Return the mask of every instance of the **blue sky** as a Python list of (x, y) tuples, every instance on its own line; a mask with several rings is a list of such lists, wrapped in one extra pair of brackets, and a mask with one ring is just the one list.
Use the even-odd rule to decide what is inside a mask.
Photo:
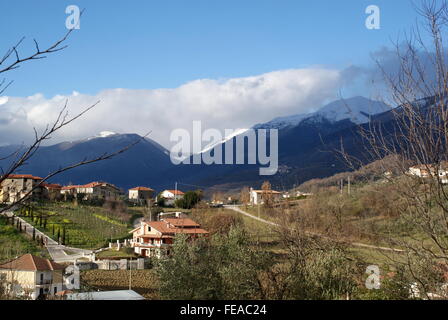
[[(390, 43), (399, 33), (409, 29), (416, 17), (411, 0), (345, 0), (341, 1), (327, 0), (303, 1), (230, 0), (148, 1), (74, 1), (3, 1), (0, 10), (1, 50), (4, 51), (21, 37), (26, 35), (26, 41), (22, 49), (23, 55), (33, 49), (32, 39), (36, 38), (43, 47), (58, 38), (65, 32), (66, 6), (72, 4), (87, 9), (81, 21), (81, 28), (71, 36), (68, 49), (42, 60), (26, 64), (5, 76), (16, 81), (6, 94), (10, 96), (28, 96), (39, 92), (49, 97), (59, 94), (70, 94), (73, 90), (92, 95), (106, 88), (152, 89), (161, 88), (175, 88), (189, 81), (206, 78), (215, 79), (245, 77), (278, 70), (322, 66), (333, 68), (343, 68), (352, 64), (361, 65), (370, 63), (370, 53)], [(381, 10), (381, 30), (367, 30), (363, 24), (366, 18), (365, 9), (370, 4), (378, 5)]]
[[(55, 136), (52, 142), (80, 139), (105, 131), (144, 134), (151, 130), (151, 138), (169, 148), (171, 132), (177, 128), (191, 129), (193, 120), (201, 120), (204, 128), (229, 129), (246, 128), (279, 117), (312, 112), (333, 100), (359, 95), (374, 98), (371, 82), (366, 81), (374, 74), (371, 53), (380, 52), (390, 67), (397, 64), (387, 47), (416, 22), (416, 15), (412, 2), (407, 0), (268, 0), (164, 0), (104, 1), (60, 0), (24, 1), (2, 1), (0, 9), (1, 51), (5, 51), (22, 37), (26, 38), (20, 50), (21, 57), (34, 51), (34, 37), (43, 49), (65, 34), (66, 6), (74, 4), (86, 10), (81, 19), (81, 28), (73, 33), (68, 41), (68, 48), (45, 59), (23, 64), (19, 69), (2, 75), (15, 82), (0, 98), (0, 144), (21, 143), (33, 139), (33, 127), (43, 128), (55, 119), (62, 105), (68, 100), (70, 113), (77, 113), (100, 99), (100, 104), (74, 125), (65, 128)], [(381, 30), (369, 30), (365, 27), (366, 7), (377, 4), (381, 11)]]

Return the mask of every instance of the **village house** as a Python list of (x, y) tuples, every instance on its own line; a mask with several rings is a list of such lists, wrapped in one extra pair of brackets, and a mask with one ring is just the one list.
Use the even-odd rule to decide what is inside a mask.
[(164, 199), (165, 199), (165, 205), (174, 205), (175, 201), (178, 199), (179, 199), (183, 198), (184, 194), (185, 193), (179, 190), (165, 190), (161, 192), (160, 196)]
[(178, 234), (185, 234), (192, 238), (194, 238), (208, 234), (208, 231), (201, 228), (199, 224), (188, 218), (163, 218), (159, 221), (142, 221), (140, 226), (131, 231), (133, 238), (131, 241), (131, 245), (134, 249), (135, 253), (145, 257), (161, 257), (170, 254), (170, 250), (174, 241), (174, 237)]
[(271, 200), (275, 202), (280, 200), (282, 197), (282, 193), (277, 191), (271, 190), (256, 190), (252, 188), (251, 188), (249, 192), (250, 192), (250, 203), (253, 205), (264, 204), (265, 197), (270, 196)]
[(42, 186), (43, 197), (50, 200), (59, 200), (61, 197), (61, 192), (62, 186), (58, 184), (53, 184), (43, 183)]
[(40, 296), (54, 296), (58, 292), (63, 290), (63, 272), (65, 268), (61, 265), (47, 259), (40, 258), (30, 254), (25, 254), (16, 259), (1, 265), (0, 266), (0, 283), (5, 286), (6, 292), (14, 296), (21, 296), (27, 298), (36, 299)]
[(129, 189), (129, 193), (128, 196), (129, 200), (138, 202), (143, 201), (147, 201), (147, 200), (152, 198), (154, 191), (153, 189), (146, 187), (135, 187), (131, 189)]
[(432, 164), (426, 165), (425, 164), (417, 165), (413, 166), (409, 168), (408, 173), (409, 175), (416, 176), (423, 178), (428, 178), (432, 177), (434, 178), (438, 177), (439, 178), (441, 183), (446, 184), (448, 183), (448, 168), (446, 163), (441, 163), (440, 167), (437, 170), (435, 165), (430, 165)]
[(75, 185), (65, 186), (61, 188), (61, 194), (66, 195), (70, 195), (74, 196), (78, 194), (84, 194), (84, 200), (93, 199), (93, 198), (100, 199), (117, 199), (120, 195), (121, 192), (120, 189), (112, 184), (105, 182), (93, 182), (83, 185)]
[(75, 185), (70, 185), (68, 186), (63, 186), (60, 191), (60, 192), (65, 198), (65, 200), (67, 200), (67, 196), (75, 196), (76, 194), (76, 188), (79, 186)]
[(42, 180), (42, 178), (28, 174), (11, 174), (6, 177), (2, 182), (0, 186), (0, 202), (11, 203), (19, 200), (25, 197), (32, 199), (39, 199), (42, 195), (42, 188), (37, 187)]

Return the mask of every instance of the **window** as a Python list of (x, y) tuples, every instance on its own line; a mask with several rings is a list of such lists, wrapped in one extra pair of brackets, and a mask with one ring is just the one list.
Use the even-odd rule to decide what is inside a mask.
[(56, 294), (57, 292), (57, 287), (54, 287), (54, 291), (53, 294)]
[(151, 232), (151, 227), (150, 226), (146, 227), (148, 228), (148, 232)]

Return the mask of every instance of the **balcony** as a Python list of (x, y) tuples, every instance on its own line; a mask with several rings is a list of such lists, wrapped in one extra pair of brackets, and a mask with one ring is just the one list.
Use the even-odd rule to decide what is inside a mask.
[(45, 280), (38, 280), (36, 283), (37, 286), (41, 286), (50, 285), (53, 283), (53, 280), (43, 279)]
[(159, 248), (168, 247), (172, 245), (163, 243), (162, 244), (158, 243), (145, 243), (137, 242), (133, 242), (131, 243), (132, 247), (138, 247), (155, 248)]

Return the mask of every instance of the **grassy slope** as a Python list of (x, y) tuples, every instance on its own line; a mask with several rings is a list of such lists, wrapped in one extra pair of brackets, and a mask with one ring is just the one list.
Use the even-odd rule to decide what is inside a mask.
[(27, 237), (23, 233), (19, 233), (17, 229), (11, 225), (7, 225), (4, 219), (0, 218), (0, 263), (4, 262), (22, 254), (29, 253), (39, 256), (49, 258), (47, 250), (36, 245)]
[[(48, 203), (35, 209), (34, 216), (42, 215), (47, 217), (47, 224), (46, 228), (38, 225), (37, 218), (32, 223), (29, 213), (25, 213), (24, 219), (36, 226), (40, 230), (44, 232), (56, 240), (59, 228), (61, 237), (63, 226), (65, 226), (68, 237), (68, 241), (67, 245), (81, 248), (98, 248), (107, 245), (111, 238), (114, 240), (129, 236), (128, 232), (132, 226), (126, 221), (122, 221), (109, 213), (106, 209), (99, 207), (84, 206), (82, 205), (76, 206), (70, 203)], [(55, 230), (53, 235), (53, 225)]]

